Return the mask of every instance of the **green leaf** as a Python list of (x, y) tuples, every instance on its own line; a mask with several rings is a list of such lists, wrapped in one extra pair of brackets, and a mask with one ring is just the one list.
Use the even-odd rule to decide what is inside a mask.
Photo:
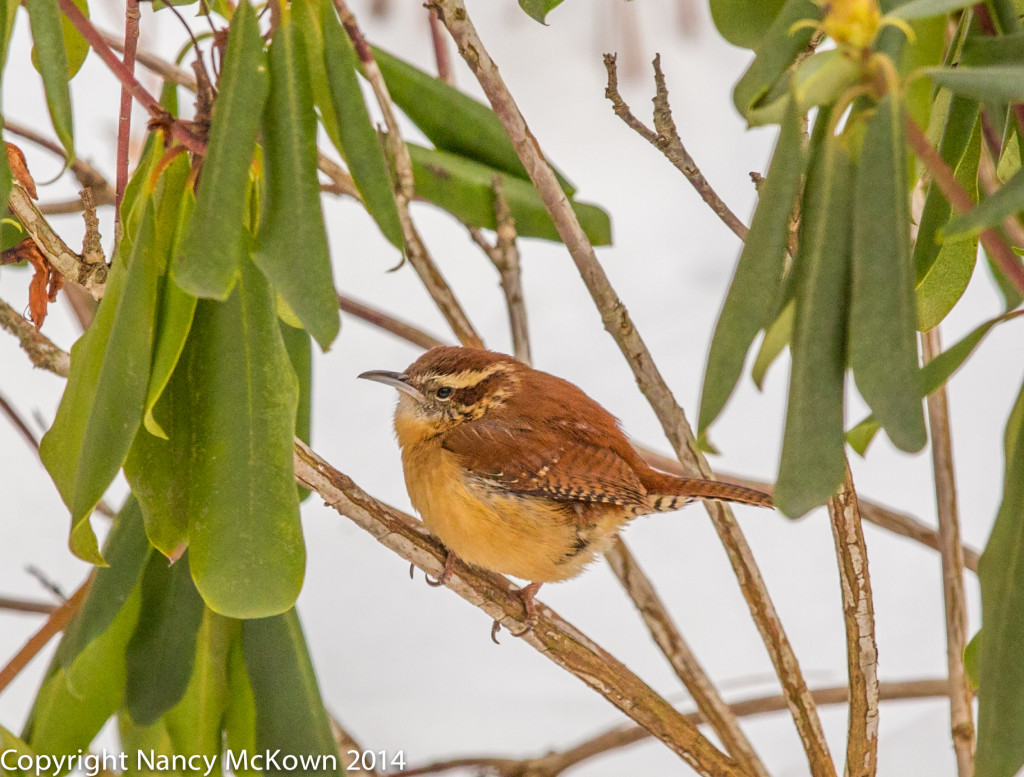
[(171, 566), (161, 555), (152, 554), (142, 579), (142, 610), (145, 614), (127, 646), (126, 665), (125, 707), (134, 722), (141, 725), (151, 725), (182, 699), (191, 678), (196, 649), (196, 639), (203, 617), (203, 602), (191, 580), (187, 552)]
[(335, 144), (346, 163), (367, 209), (389, 241), (400, 250), (404, 250), (404, 237), (394, 196), (393, 184), (386, 157), (377, 132), (370, 118), (356, 74), (357, 60), (352, 43), (337, 17), (332, 3), (320, 0), (320, 21), (323, 37), (323, 54), (326, 60), (326, 71), (330, 105), (321, 108), (322, 115), (331, 112), (338, 127), (338, 138)]
[(974, 208), (953, 218), (941, 232), (944, 239), (959, 239), (977, 236), (986, 228), (1000, 225), (1004, 219), (1024, 210), (1024, 170), (1021, 170), (990, 196), (985, 198)]
[(543, 24), (546, 24), (546, 17), (548, 13), (563, 2), (563, 0), (519, 0), (520, 7), (533, 19)]
[(785, 515), (794, 518), (825, 502), (842, 482), (845, 470), (843, 424), (843, 388), (846, 358), (847, 293), (851, 231), (852, 167), (849, 155), (841, 140), (827, 132), (812, 160), (803, 199), (801, 233), (794, 271), (798, 273), (789, 398), (779, 475), (774, 496), (776, 504)]
[(897, 448), (910, 452), (920, 450), (927, 441), (923, 410), (916, 386), (918, 367), (914, 277), (910, 241), (910, 218), (906, 177), (907, 166), (903, 106), (888, 95), (882, 99), (868, 123), (857, 168), (855, 181), (848, 358), (858, 389)]
[(47, 53), (39, 61), (40, 72), (44, 85), (46, 100), (54, 129), (67, 155), (68, 163), (75, 158), (72, 109), (68, 81), (70, 72), (62, 25), (62, 17), (57, 0), (26, 0), (34, 46)]
[(340, 317), (334, 288), (317, 175), (316, 120), (302, 39), (286, 12), (270, 46), (269, 59), (271, 86), (263, 118), (263, 146), (267, 185), (254, 261), (273, 286), (282, 296), (323, 350), (328, 350), (340, 327)]
[(993, 529), (979, 563), (979, 576), (982, 598), (982, 622), (985, 636), (980, 646), (978, 736), (975, 777), (1013, 777), (1024, 763), (1024, 620), (1019, 616), (1024, 610), (1024, 445), (1019, 444), (1024, 426), (1024, 385), (1006, 429), (1007, 458), (1002, 502)]
[(173, 270), (174, 279), (183, 290), (196, 297), (223, 299), (229, 294), (236, 280), (249, 237), (245, 226), (250, 170), (261, 114), (268, 92), (266, 56), (255, 13), (247, 0), (242, 1), (232, 17), (227, 47), (221, 72), (206, 155), (199, 184), (196, 209)]
[(97, 570), (80, 609), (65, 629), (56, 657), (61, 667), (68, 671), (82, 651), (105, 632), (124, 607), (137, 586), (150, 552), (138, 501), (130, 494), (115, 520), (104, 546), (104, 555), (110, 566)]
[[(295, 427), (295, 436), (309, 444), (311, 439), (312, 363), (312, 344), (310, 336), (305, 330), (293, 327), (282, 321), (280, 325), (283, 341), (289, 356), (289, 360), (298, 380), (299, 396)], [(312, 492), (308, 489), (297, 485), (300, 501), (304, 500)]]
[[(27, 757), (32, 759), (32, 765), (36, 763), (37, 754), (21, 739), (0, 724), (0, 750), (4, 755), (5, 761), (11, 764), (15, 764), (19, 757)], [(23, 770), (16, 767), (9, 769), (0, 768), (0, 773), (6, 777), (28, 777), (35, 774), (35, 769)]]
[(319, 768), (311, 766), (313, 760), (307, 760), (307, 765), (288, 773), (297, 776), (304, 775), (342, 774), (342, 769), (328, 769), (325, 756), (337, 756), (337, 749), (297, 613), (293, 609), (275, 617), (245, 621), (242, 625), (242, 642), (246, 667), (255, 699), (256, 746), (259, 751), (281, 749), (301, 759), (313, 759), (319, 762)]
[[(416, 195), (451, 213), (459, 219), (472, 226), (494, 229), (496, 225), (494, 206), (493, 178), (501, 172), (477, 162), (449, 153), (427, 149), (413, 144), (408, 144), (413, 166)], [(531, 184), (518, 178), (506, 177), (504, 181), (504, 193), (520, 237), (537, 237), (558, 241), (560, 237), (544, 206), (543, 201)], [(590, 204), (570, 201), (584, 230), (594, 245), (607, 245), (611, 243), (611, 226), (609, 216), (600, 208)]]
[(37, 695), (22, 737), (37, 753), (51, 755), (76, 755), (87, 748), (103, 726), (119, 707), (123, 696), (125, 681), (125, 648), (138, 619), (141, 599), (140, 590), (137, 586), (107, 629), (86, 646), (73, 663), (71, 670), (65, 670), (55, 660)]
[(891, 12), (891, 16), (907, 20), (923, 18), (941, 15), (973, 5), (972, 0), (912, 0), (897, 7)]
[(861, 78), (861, 66), (837, 48), (814, 53), (800, 64), (793, 77), (790, 90), (802, 111), (821, 105), (832, 104), (852, 85)]
[(763, 390), (764, 380), (768, 369), (789, 343), (791, 339), (795, 314), (795, 304), (791, 302), (784, 307), (782, 311), (766, 332), (752, 368), (752, 378), (758, 390)]
[(946, 87), (956, 94), (984, 101), (1001, 102), (1024, 102), (1024, 64), (950, 68), (942, 67), (925, 68), (922, 73), (930, 77), (936, 84)]
[[(80, 70), (90, 50), (90, 46), (67, 16), (61, 15), (61, 22), (65, 51), (68, 63), (68, 80), (72, 79)], [(90, 19), (90, 12), (86, 0), (72, 0), (85, 17)], [(42, 72), (38, 59), (37, 50), (34, 45), (30, 56), (36, 71)]]
[(698, 432), (706, 431), (725, 406), (741, 375), (747, 354), (758, 331), (768, 326), (776, 303), (788, 246), (790, 221), (804, 166), (804, 154), (801, 136), (803, 114), (792, 100), (782, 126), (768, 174), (761, 187), (759, 201), (711, 342), (701, 397)]
[(1005, 310), (1012, 310), (1020, 306), (1024, 299), (1024, 295), (1008, 277), (1002, 269), (993, 261), (991, 256), (985, 251), (986, 262), (992, 276), (1004, 299)]
[(713, 21), (719, 33), (731, 44), (755, 50), (765, 32), (782, 9), (785, 0), (714, 0), (710, 0), (710, 9)]
[(979, 690), (980, 674), (980, 646), (982, 642), (982, 632), (980, 629), (970, 640), (964, 650), (964, 663), (965, 669), (972, 686), (975, 691)]
[(155, 233), (153, 205), (150, 201), (129, 261), (116, 257), (104, 299), (90, 328), (72, 349), (69, 380), (54, 423), (41, 442), (40, 455), (72, 515), (71, 548), (80, 558), (95, 563), (103, 563), (88, 517), (125, 460), (143, 414), (153, 343), (158, 280), (162, 271), (160, 257), (153, 255)]
[[(1024, 311), (1012, 311), (985, 322), (959, 341), (922, 367), (919, 373), (918, 392), (923, 399), (941, 387), (962, 364), (995, 325), (1024, 315)], [(874, 435), (879, 430), (879, 424), (873, 415), (869, 415), (847, 432), (847, 439), (858, 453), (863, 456)]]
[(973, 34), (967, 37), (961, 55), (961, 64), (974, 66), (1003, 64), (1012, 65), (1020, 63), (1024, 58), (1024, 32), (1007, 35), (993, 36), (978, 34)]
[(197, 308), (189, 345), (178, 366), (192, 392), (191, 436), (171, 441), (185, 450), (179, 466), (187, 479), (190, 553), (193, 578), (208, 606), (220, 614), (242, 618), (263, 617), (287, 610), (294, 603), (302, 584), (305, 560), (293, 466), (293, 443), (299, 391), (282, 339), (269, 287), (250, 262), (244, 262), (240, 282), (226, 303), (201, 302)]
[(941, 322), (964, 293), (971, 278), (976, 264), (978, 249), (978, 240), (966, 240), (952, 241), (948, 240), (941, 245), (936, 260), (928, 274), (918, 285), (916, 290), (917, 328), (921, 331), (929, 331)]
[(733, 95), (734, 104), (742, 115), (748, 117), (753, 110), (758, 107), (778, 80), (782, 78), (799, 53), (805, 50), (814, 31), (806, 27), (791, 32), (792, 25), (805, 19), (816, 22), (821, 19), (822, 11), (812, 0), (786, 0), (785, 4), (765, 33), (756, 50), (756, 56), (735, 87)]
[[(256, 753), (256, 709), (252, 686), (247, 672), (243, 654), (241, 629), (239, 627), (229, 649), (227, 664), (228, 702), (224, 717), (224, 738), (226, 749), (236, 753), (245, 752)], [(262, 774), (257, 770), (236, 768), (236, 777), (258, 777)]]
[(167, 713), (164, 719), (174, 750), (179, 753), (205, 755), (216, 759), (209, 777), (218, 777), (223, 773), (221, 761), (223, 722), (228, 703), (228, 653), (233, 637), (238, 633), (238, 622), (218, 615), (207, 608), (204, 612), (201, 626), (196, 639), (196, 650), (191, 680), (180, 703)]
[[(491, 108), (475, 100), (437, 78), (374, 46), (373, 56), (384, 78), (391, 98), (438, 149), (478, 162), (528, 182), (529, 178), (500, 120)], [(558, 170), (554, 171), (565, 194), (571, 197), (576, 189)]]

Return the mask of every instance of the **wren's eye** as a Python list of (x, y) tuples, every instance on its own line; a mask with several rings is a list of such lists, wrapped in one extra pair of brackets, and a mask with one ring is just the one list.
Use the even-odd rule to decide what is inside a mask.
[(437, 398), (442, 399), (447, 399), (452, 395), (453, 391), (452, 387), (448, 386), (443, 386), (437, 389), (436, 394)]

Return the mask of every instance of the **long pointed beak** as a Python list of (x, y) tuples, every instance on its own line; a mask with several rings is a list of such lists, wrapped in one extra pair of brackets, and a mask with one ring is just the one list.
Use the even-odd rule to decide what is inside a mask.
[(357, 378), (370, 380), (391, 386), (407, 394), (417, 400), (423, 402), (425, 398), (420, 391), (408, 383), (408, 377), (404, 374), (391, 371), (381, 370), (372, 370), (360, 374)]

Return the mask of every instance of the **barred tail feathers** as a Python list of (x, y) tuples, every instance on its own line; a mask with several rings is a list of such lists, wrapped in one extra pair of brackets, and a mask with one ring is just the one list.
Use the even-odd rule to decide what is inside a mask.
[(718, 500), (746, 504), (763, 507), (773, 507), (773, 502), (771, 496), (755, 489), (724, 482), (700, 479), (683, 478), (651, 470), (644, 479), (644, 485), (647, 490), (649, 502), (655, 512), (667, 512), (676, 510), (695, 500)]

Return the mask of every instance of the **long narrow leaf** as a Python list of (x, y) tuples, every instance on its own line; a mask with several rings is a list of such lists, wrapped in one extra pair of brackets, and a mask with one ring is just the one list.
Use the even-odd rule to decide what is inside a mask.
[(44, 85), (46, 100), (54, 129), (66, 153), (69, 162), (75, 158), (73, 120), (69, 84), (69, 70), (59, 7), (57, 0), (26, 0), (33, 41), (38, 50), (45, 52), (45, 56), (39, 57), (39, 66)]
[(942, 231), (944, 239), (955, 239), (979, 235), (985, 228), (999, 225), (1006, 218), (1024, 210), (1024, 169), (1022, 169), (993, 194), (983, 200), (974, 208), (952, 219)]

